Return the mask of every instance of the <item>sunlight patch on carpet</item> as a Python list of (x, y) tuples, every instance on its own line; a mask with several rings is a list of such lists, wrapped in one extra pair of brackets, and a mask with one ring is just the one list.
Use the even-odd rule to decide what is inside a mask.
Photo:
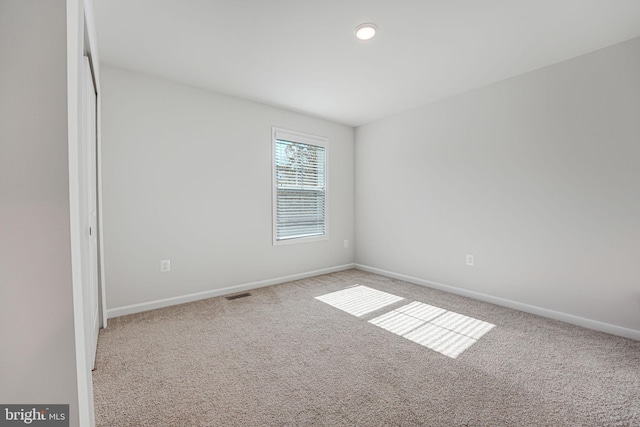
[(451, 330), (460, 334), (468, 336), (477, 340), (485, 334), (495, 326), (490, 323), (449, 311), (430, 322), (436, 325)]
[(477, 340), (437, 326), (430, 323), (428, 323), (404, 335), (404, 337), (414, 342), (451, 358), (457, 358), (463, 352), (477, 342)]
[(452, 358), (456, 358), (463, 352), (477, 342), (481, 337), (492, 329), (495, 325), (477, 319), (419, 302), (414, 302), (377, 317), (368, 322), (430, 349)]
[(431, 320), (441, 315), (448, 310), (415, 301), (414, 302), (399, 308), (394, 311), (396, 311), (418, 319), (426, 322)]
[(370, 322), (387, 330), (393, 333), (401, 336), (425, 324), (425, 322), (410, 316), (405, 315), (396, 311), (391, 311), (372, 320)]
[(364, 286), (360, 285), (349, 288), (324, 295), (314, 298), (355, 316), (361, 316), (402, 300), (404, 298), (394, 295)]

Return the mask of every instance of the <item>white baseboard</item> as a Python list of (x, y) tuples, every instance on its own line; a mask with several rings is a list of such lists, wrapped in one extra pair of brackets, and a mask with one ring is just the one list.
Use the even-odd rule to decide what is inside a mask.
[(407, 282), (428, 287), (490, 303), (525, 312), (556, 320), (615, 335), (640, 341), (640, 331), (610, 324), (577, 316), (544, 308), (502, 298), (482, 293), (459, 288), (452, 286), (413, 277), (376, 268), (360, 264), (355, 264), (355, 268), (365, 271), (401, 280)]
[(302, 273), (259, 281), (216, 289), (174, 297), (108, 309), (107, 312), (107, 317), (112, 318), (141, 312), (164, 307), (186, 303), (249, 290), (293, 281), (307, 278), (355, 268), (355, 264), (347, 264), (339, 266), (333, 267)]

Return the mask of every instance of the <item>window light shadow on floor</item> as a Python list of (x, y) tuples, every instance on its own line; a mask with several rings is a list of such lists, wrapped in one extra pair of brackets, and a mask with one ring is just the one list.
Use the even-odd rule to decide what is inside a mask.
[(456, 358), (496, 325), (467, 316), (419, 302), (413, 302), (409, 304), (375, 318), (369, 321), (371, 323), (449, 357)]
[(359, 285), (324, 295), (315, 298), (343, 311), (358, 317), (374, 311), (403, 299), (403, 298), (367, 287)]
[[(456, 358), (475, 343), (495, 326), (490, 323), (420, 302), (415, 301), (370, 320), (369, 322), (386, 330), (451, 358)], [(334, 307), (356, 316), (367, 314), (403, 299), (397, 296), (363, 286), (354, 287), (324, 295), (315, 298)]]

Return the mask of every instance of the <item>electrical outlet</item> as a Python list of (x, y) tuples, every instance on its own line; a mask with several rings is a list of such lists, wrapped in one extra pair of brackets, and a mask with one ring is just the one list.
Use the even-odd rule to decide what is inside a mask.
[(349, 246), (349, 240), (344, 240), (344, 248), (348, 248)]
[(467, 254), (466, 257), (466, 265), (469, 266), (474, 266), (474, 255), (472, 254)]
[(161, 260), (160, 263), (160, 272), (169, 272), (171, 267), (170, 266), (170, 260)]

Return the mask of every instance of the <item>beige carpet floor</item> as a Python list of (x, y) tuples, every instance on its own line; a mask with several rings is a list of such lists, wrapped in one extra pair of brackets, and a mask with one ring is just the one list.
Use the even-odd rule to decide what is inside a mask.
[[(98, 426), (540, 426), (640, 426), (640, 342), (598, 332), (361, 271), (352, 270), (250, 291), (252, 296), (229, 301), (222, 297), (112, 319), (100, 335), (94, 381), (95, 410)], [(415, 301), (495, 325), (455, 358), (432, 349), (436, 347), (380, 326), (380, 318)], [(339, 308), (315, 298), (346, 289), (358, 284), (403, 298), (375, 311), (353, 314), (355, 309), (367, 309), (375, 299), (362, 294), (363, 301)]]

